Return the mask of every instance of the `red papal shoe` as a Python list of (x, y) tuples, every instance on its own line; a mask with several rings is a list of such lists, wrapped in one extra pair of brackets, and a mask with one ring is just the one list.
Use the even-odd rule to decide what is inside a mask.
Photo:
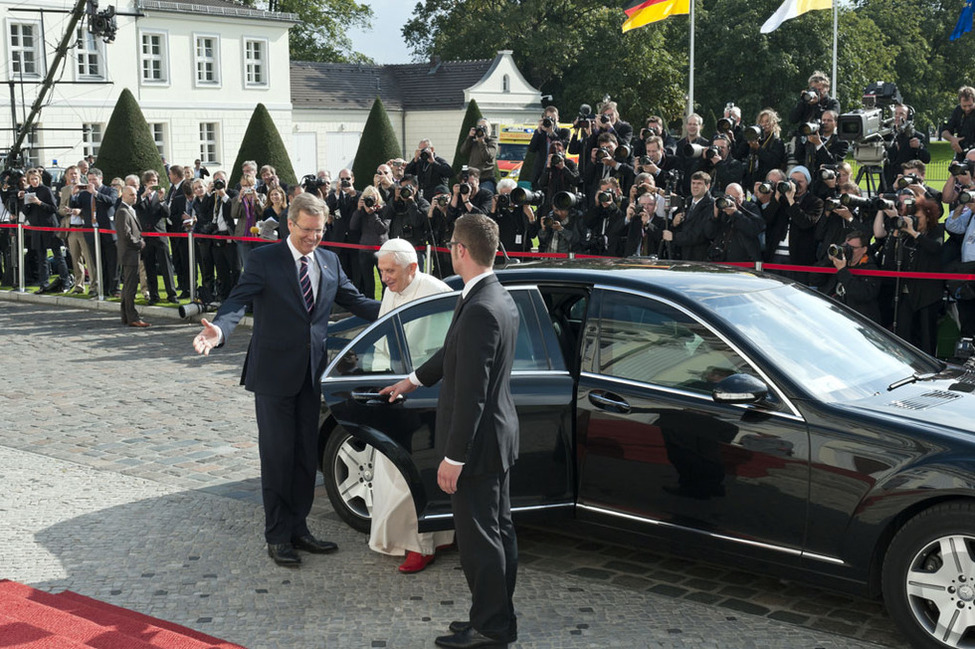
[(399, 567), (399, 572), (406, 574), (410, 574), (419, 572), (425, 569), (428, 565), (434, 561), (436, 555), (423, 555), (416, 552), (407, 551), (406, 557), (404, 561)]

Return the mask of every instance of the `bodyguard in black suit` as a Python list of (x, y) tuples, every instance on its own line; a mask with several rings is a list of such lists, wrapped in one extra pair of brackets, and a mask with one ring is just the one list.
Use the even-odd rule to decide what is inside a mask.
[(335, 551), (336, 544), (314, 538), (305, 522), (312, 505), (315, 482), (319, 415), (321, 398), (320, 377), (327, 363), (325, 347), (330, 310), (334, 302), (363, 318), (376, 320), (380, 303), (366, 298), (355, 289), (342, 270), (336, 255), (319, 246), (325, 226), (326, 205), (317, 197), (306, 192), (296, 197), (289, 210), (289, 237), (285, 241), (255, 248), (236, 287), (218, 311), (212, 324), (203, 319), (204, 330), (194, 339), (194, 349), (204, 355), (225, 341), (249, 307), (253, 307), (254, 327), (240, 382), (255, 395), (268, 554), (280, 565), (297, 566), (300, 562), (295, 548), (316, 553)]
[(436, 645), (450, 648), (501, 647), (518, 637), (512, 599), (517, 573), (517, 545), (510, 509), (509, 485), (510, 469), (517, 457), (519, 440), (517, 415), (509, 386), (519, 322), (517, 306), (491, 271), (498, 243), (498, 225), (485, 215), (467, 214), (456, 221), (450, 247), (453, 267), (466, 284), (441, 350), (407, 378), (382, 390), (392, 401), (420, 385), (432, 385), (443, 379), (438, 405), (435, 434), (436, 449), (444, 455), (438, 471), (438, 483), (443, 492), (450, 494), (461, 564), (473, 598), (469, 620), (450, 623), (451, 634), (436, 638)]

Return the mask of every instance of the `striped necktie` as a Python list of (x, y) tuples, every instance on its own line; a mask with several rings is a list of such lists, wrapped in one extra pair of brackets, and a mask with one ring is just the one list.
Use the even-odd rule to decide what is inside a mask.
[(310, 314), (314, 308), (314, 295), (308, 271), (309, 259), (305, 256), (300, 257), (299, 282), (307, 310)]

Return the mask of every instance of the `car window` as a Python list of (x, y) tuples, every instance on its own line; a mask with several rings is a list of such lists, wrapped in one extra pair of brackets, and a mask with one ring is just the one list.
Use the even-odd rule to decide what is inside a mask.
[(705, 326), (678, 310), (645, 297), (619, 293), (606, 293), (601, 301), (598, 323), (598, 348), (597, 371), (604, 375), (701, 393), (710, 395), (716, 383), (730, 375), (738, 373), (752, 373), (747, 362)]
[(406, 370), (395, 334), (395, 319), (387, 319), (365, 334), (354, 346), (343, 354), (330, 373), (328, 377), (362, 375), (391, 374), (405, 374)]

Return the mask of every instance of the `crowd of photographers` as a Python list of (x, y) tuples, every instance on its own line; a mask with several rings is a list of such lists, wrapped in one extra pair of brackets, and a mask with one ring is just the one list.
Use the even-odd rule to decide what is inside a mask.
[[(661, 116), (649, 116), (638, 131), (621, 117), (614, 102), (605, 100), (594, 113), (585, 104), (570, 126), (561, 126), (558, 108), (546, 107), (532, 136), (521, 183), (495, 177), (498, 143), (485, 119), (471, 128), (460, 150), (468, 163), (457, 176), (428, 139), (421, 140), (410, 159), (392, 159), (378, 166), (369, 186), (357, 192), (352, 171), (343, 168), (334, 182), (324, 170), (291, 187), (279, 181), (273, 168), (244, 163), (240, 184), (228, 188), (225, 172), (210, 173), (200, 164), (168, 167), (171, 190), (161, 190), (155, 171), (107, 182), (85, 160), (67, 170), (59, 184), (46, 183), (43, 170), (32, 170), (3, 184), (4, 215), (21, 214), (30, 225), (66, 227), (67, 260), (54, 233), (31, 231), (26, 283), (84, 292), (80, 278), (89, 278), (89, 292), (104, 278), (103, 294), (115, 294), (118, 284), (110, 217), (123, 183), (138, 187), (137, 213), (144, 232), (213, 235), (194, 238), (202, 300), (219, 301), (229, 293), (256, 242), (221, 238), (252, 236), (268, 242), (287, 235), (287, 204), (295, 192), (315, 192), (329, 207), (325, 242), (332, 245), (350, 279), (368, 296), (376, 291), (374, 249), (392, 237), (441, 248), (450, 238), (453, 221), (465, 212), (485, 213), (498, 222), (503, 253), (577, 253), (622, 257), (636, 255), (691, 261), (775, 263), (798, 268), (778, 271), (831, 295), (933, 354), (946, 298), (957, 305), (963, 336), (975, 335), (975, 294), (971, 283), (922, 278), (889, 279), (852, 273), (851, 269), (971, 273), (975, 268), (975, 89), (965, 86), (941, 133), (957, 154), (942, 188), (925, 183), (928, 135), (913, 128), (913, 113), (889, 83), (874, 89), (890, 118), (880, 122), (881, 110), (842, 113), (824, 74), (816, 72), (799, 95), (786, 125), (772, 108), (761, 110), (749, 126), (736, 105), (728, 103), (709, 138), (702, 133), (702, 117), (693, 113), (684, 120), (680, 138), (670, 134)], [(189, 257), (187, 238), (149, 238), (142, 254), (145, 296), (150, 303), (160, 300), (157, 277), (162, 277), (169, 301), (188, 297)], [(9, 230), (1, 230), (4, 285), (14, 283)], [(92, 263), (95, 235), (70, 232), (94, 224), (101, 226), (102, 269)], [(452, 273), (449, 254), (436, 254), (432, 271), (443, 278)], [(857, 161), (871, 191), (863, 192), (847, 158)], [(834, 267), (835, 273), (812, 273), (797, 267)], [(49, 279), (48, 251), (52, 252), (55, 280)]]

